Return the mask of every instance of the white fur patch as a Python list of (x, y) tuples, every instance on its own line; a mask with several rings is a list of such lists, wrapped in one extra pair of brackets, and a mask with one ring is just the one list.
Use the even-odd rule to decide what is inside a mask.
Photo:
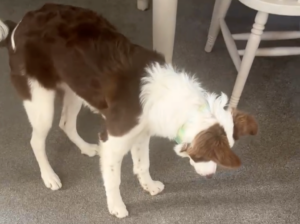
[(207, 176), (215, 173), (217, 168), (217, 164), (216, 163), (212, 161), (204, 162), (199, 162), (197, 163), (190, 159), (190, 164), (194, 167), (196, 172), (200, 175), (203, 176)]
[[(147, 121), (153, 134), (168, 138), (173, 140), (176, 136), (180, 127), (185, 124), (186, 125), (184, 142), (191, 142), (199, 132), (209, 128), (216, 123), (218, 123), (223, 126), (228, 138), (229, 143), (232, 146), (234, 142), (233, 137), (233, 121), (231, 112), (224, 109), (228, 101), (228, 97), (223, 93), (219, 96), (213, 93), (207, 92), (194, 77), (189, 75), (183, 71), (178, 71), (170, 65), (162, 66), (156, 63), (146, 69), (149, 75), (142, 79), (142, 90), (140, 96), (141, 102), (143, 106), (143, 114), (141, 119)], [(210, 113), (202, 113), (198, 108), (202, 106), (208, 102)], [(191, 113), (193, 122), (187, 122), (191, 120)]]
[[(31, 98), (30, 100), (25, 100), (23, 104), (28, 116), (28, 118), (32, 127), (32, 132), (31, 145), (37, 161), (39, 165), (41, 174), (43, 181), (47, 188), (54, 190), (57, 190), (62, 187), (61, 181), (52, 168), (48, 160), (46, 153), (45, 142), (49, 131), (52, 125), (54, 110), (54, 106), (55, 90), (48, 90), (41, 86), (39, 82), (30, 78), (28, 83), (30, 88)], [(66, 134), (69, 138), (81, 151), (81, 153), (89, 156), (93, 156), (97, 154), (99, 150), (98, 145), (89, 144), (82, 139), (78, 134), (76, 126), (77, 116), (82, 105), (82, 100), (66, 85), (59, 86), (64, 90), (65, 94), (64, 95), (63, 110), (62, 112), (59, 126)]]
[[(225, 130), (231, 148), (234, 144), (233, 133), (233, 120), (231, 112), (224, 108), (228, 102), (228, 97), (223, 93), (219, 96), (216, 94), (207, 92), (194, 77), (189, 75), (183, 71), (178, 71), (170, 65), (162, 66), (156, 63), (147, 68), (148, 75), (142, 81), (143, 85), (140, 97), (143, 108), (143, 114), (140, 121), (147, 122), (150, 132), (154, 135), (156, 135), (174, 140), (180, 129), (184, 124), (184, 134), (181, 139), (181, 143), (191, 143), (198, 133), (207, 129), (218, 122)], [(195, 163), (190, 157), (191, 164), (199, 175), (207, 175), (215, 173), (217, 165), (213, 162), (199, 162)], [(189, 157), (185, 152), (180, 152), (183, 144), (178, 144), (174, 149), (177, 154), (182, 157)], [(204, 114), (199, 108), (207, 103), (209, 108)]]

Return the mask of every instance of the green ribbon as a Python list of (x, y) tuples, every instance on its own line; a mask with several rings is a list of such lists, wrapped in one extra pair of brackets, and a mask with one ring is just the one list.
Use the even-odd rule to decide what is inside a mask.
[[(185, 125), (186, 124), (182, 125), (178, 131), (177, 135), (174, 140), (176, 140), (174, 141), (178, 144), (181, 144), (185, 133)], [(205, 104), (204, 104), (200, 106), (198, 110), (200, 112), (208, 111), (208, 106)]]
[(175, 139), (174, 139), (178, 145), (179, 144), (183, 141), (182, 140), (185, 130), (184, 132), (184, 126), (186, 125), (183, 125), (179, 130)]

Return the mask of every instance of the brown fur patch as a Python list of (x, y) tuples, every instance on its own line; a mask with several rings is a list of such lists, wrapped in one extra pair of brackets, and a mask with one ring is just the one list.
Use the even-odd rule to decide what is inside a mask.
[(247, 135), (256, 135), (258, 131), (258, 125), (254, 117), (244, 112), (240, 111), (236, 109), (232, 109), (233, 120), (234, 124), (234, 132), (233, 137), (236, 141), (237, 140), (241, 137)]
[(194, 140), (189, 146), (185, 148), (186, 151), (192, 159), (196, 162), (214, 161), (219, 165), (229, 168), (237, 168), (241, 166), (241, 162), (239, 158), (230, 148), (229, 142), (228, 142), (226, 134), (223, 127), (218, 124), (216, 124), (206, 130), (201, 132), (196, 136)]
[(139, 99), (140, 91), (140, 80), (146, 74), (145, 67), (154, 62), (165, 64), (164, 57), (160, 54), (132, 43), (104, 18), (92, 10), (70, 6), (50, 3), (43, 6), (39, 9), (26, 13), (15, 32), (16, 52), (12, 51), (11, 44), (8, 45), (13, 84), (24, 100), (28, 98), (29, 89), (26, 83), (29, 78), (35, 79), (46, 89), (56, 89), (59, 83), (66, 83), (74, 92), (106, 117), (106, 126), (109, 134), (115, 136), (121, 136), (125, 134), (138, 123), (138, 117), (142, 110)]
[(30, 100), (31, 98), (30, 87), (29, 89), (28, 81), (27, 77), (18, 75), (11, 74), (10, 78), (11, 80), (11, 82), (15, 88), (19, 96), (22, 100)]

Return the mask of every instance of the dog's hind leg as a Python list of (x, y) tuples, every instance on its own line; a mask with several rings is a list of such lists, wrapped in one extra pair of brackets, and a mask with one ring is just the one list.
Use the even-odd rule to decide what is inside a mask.
[(41, 175), (45, 185), (52, 190), (56, 190), (62, 187), (61, 182), (59, 178), (53, 170), (49, 162), (46, 154), (45, 143), (48, 133), (52, 125), (53, 118), (54, 112), (54, 106), (55, 90), (48, 90), (44, 88), (36, 81), (30, 81), (31, 100), (25, 100), (23, 103), (33, 130), (32, 129), (31, 145), (40, 169)]
[(142, 187), (145, 191), (148, 191), (151, 195), (155, 195), (161, 192), (164, 188), (164, 184), (159, 181), (155, 181), (151, 178), (149, 170), (150, 165), (149, 154), (149, 148), (150, 136), (141, 136), (137, 143), (132, 147), (131, 152), (133, 162), (134, 166), (134, 174), (136, 174)]
[(89, 156), (93, 156), (97, 154), (99, 148), (98, 145), (94, 144), (90, 144), (84, 141), (79, 135), (77, 131), (77, 116), (81, 108), (82, 104), (82, 99), (79, 98), (68, 86), (64, 85), (63, 88), (64, 91), (63, 106), (61, 117), (59, 124), (60, 128), (64, 131), (70, 140), (80, 149), (82, 154), (85, 154)]

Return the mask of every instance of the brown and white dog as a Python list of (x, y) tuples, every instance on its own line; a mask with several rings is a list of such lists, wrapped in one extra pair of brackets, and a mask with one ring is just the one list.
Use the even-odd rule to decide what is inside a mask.
[[(149, 145), (150, 137), (155, 135), (178, 141), (175, 149), (176, 153), (183, 157), (189, 157), (191, 164), (200, 175), (209, 177), (215, 173), (217, 164), (228, 168), (238, 168), (241, 164), (240, 159), (231, 149), (235, 140), (244, 135), (255, 135), (258, 129), (257, 124), (252, 116), (237, 110), (225, 110), (228, 98), (225, 94), (217, 95), (206, 91), (195, 78), (166, 63), (162, 55), (132, 43), (101, 16), (90, 10), (71, 6), (55, 4), (47, 4), (37, 10), (28, 12), (18, 24), (8, 22), (0, 22), (0, 37), (8, 48), (12, 83), (21, 97), (33, 130), (30, 142), (41, 171), (41, 175), (46, 187), (56, 190), (62, 187), (61, 181), (50, 165), (45, 152), (45, 140), (52, 125), (54, 110), (54, 100), (57, 90), (64, 90), (63, 108), (59, 126), (84, 154), (92, 156), (100, 152), (100, 160), (109, 212), (119, 218), (126, 217), (128, 213), (119, 191), (121, 166), (124, 155), (131, 151), (135, 172), (143, 189), (155, 196), (165, 188), (161, 182), (153, 180), (149, 173)], [(78, 134), (76, 128), (76, 119), (83, 103), (105, 118), (107, 135), (105, 139), (100, 140), (98, 145), (87, 144)]]

